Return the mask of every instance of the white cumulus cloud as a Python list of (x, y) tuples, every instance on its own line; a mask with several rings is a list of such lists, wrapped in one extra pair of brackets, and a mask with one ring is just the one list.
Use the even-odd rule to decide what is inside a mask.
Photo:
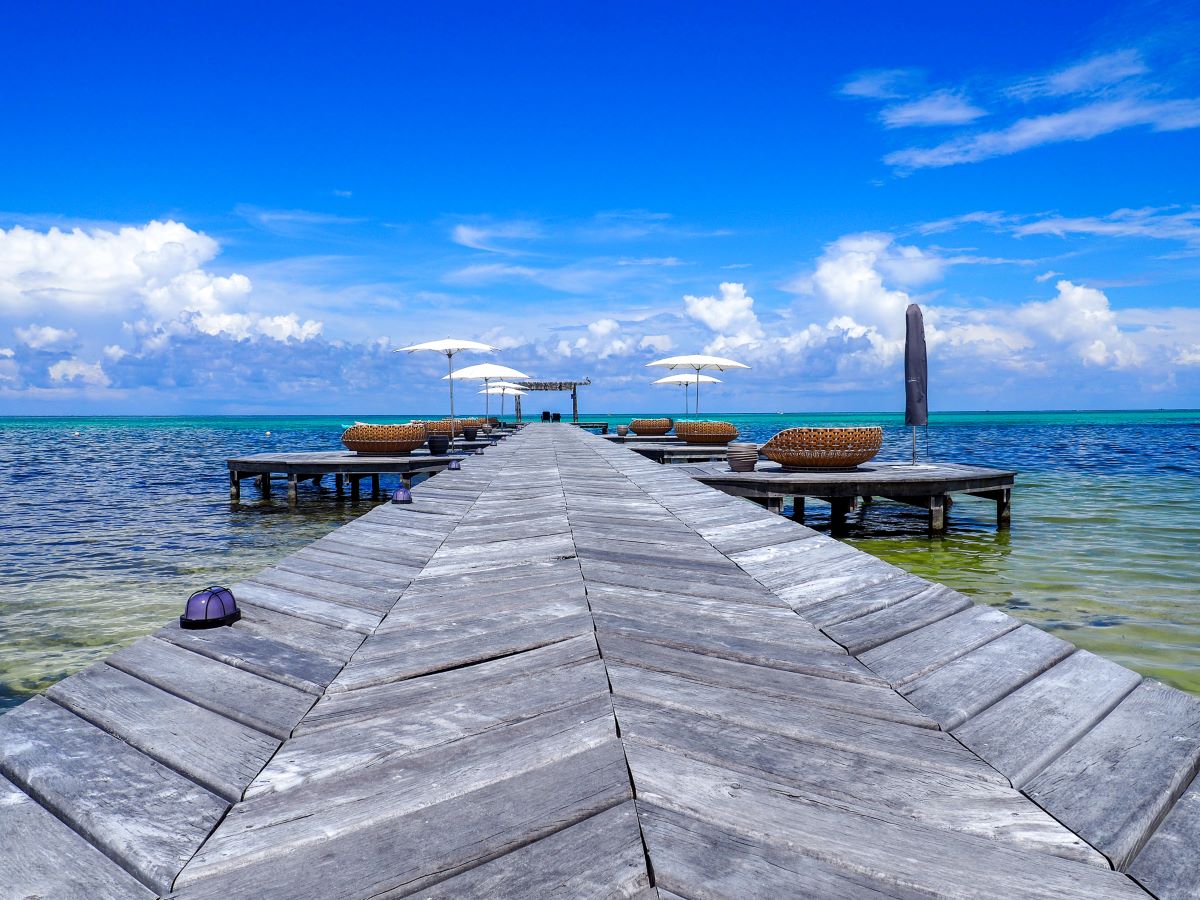
[(20, 342), (34, 349), (46, 349), (65, 344), (75, 340), (77, 336), (75, 330), (61, 329), (47, 325), (31, 324), (27, 326), (15, 329), (14, 333)]
[[(157, 335), (160, 344), (188, 331), (244, 339), (263, 336), (281, 340), (306, 340), (321, 333), (321, 323), (309, 320), (301, 324), (295, 315), (266, 316), (251, 307), (252, 281), (243, 274), (218, 275), (203, 269), (221, 250), (216, 240), (177, 221), (153, 221), (141, 226), (63, 230), (54, 227), (44, 232), (21, 227), (0, 231), (0, 313), (15, 315), (34, 310), (43, 314), (100, 317), (130, 322), (136, 333)], [(63, 343), (70, 332), (50, 325), (29, 326), (22, 340), (32, 347), (46, 347)]]
[(686, 295), (683, 300), (687, 315), (718, 334), (709, 349), (726, 349), (751, 345), (761, 340), (764, 336), (761, 324), (754, 310), (754, 299), (747, 293), (744, 283), (724, 282), (719, 285), (719, 296), (704, 296)]
[(52, 382), (63, 383), (81, 382), (86, 385), (105, 386), (109, 385), (110, 381), (108, 376), (99, 362), (93, 363), (87, 363), (73, 357), (68, 359), (60, 360), (52, 364), (47, 371)]

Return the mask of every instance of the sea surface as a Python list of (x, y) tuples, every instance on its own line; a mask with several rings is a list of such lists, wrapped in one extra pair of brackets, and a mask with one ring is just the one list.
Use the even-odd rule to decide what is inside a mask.
[[(265, 504), (247, 482), (239, 509), (230, 508), (225, 458), (255, 452), (338, 448), (341, 430), (358, 416), (321, 417), (0, 418), (0, 711), (19, 702), (177, 616), (188, 593), (212, 583), (234, 583), (364, 512), (371, 504), (336, 503), (330, 491), (303, 486), (299, 510), (289, 511), (280, 491)], [(1011, 531), (997, 532), (992, 502), (967, 498), (955, 504), (945, 538), (929, 538), (921, 511), (880, 500), (855, 516), (847, 540), (867, 552), (973, 596), (1168, 683), (1200, 694), (1200, 411), (939, 413), (919, 435), (920, 458), (1018, 469)], [(884, 459), (907, 459), (912, 437), (893, 414), (705, 414), (737, 423), (746, 439), (764, 441), (778, 429), (795, 425), (884, 424)], [(810, 500), (808, 524), (823, 529), (828, 525), (827, 506)], [(587, 417), (627, 422), (629, 415), (588, 413)], [(399, 414), (366, 421), (406, 421), (414, 414)]]

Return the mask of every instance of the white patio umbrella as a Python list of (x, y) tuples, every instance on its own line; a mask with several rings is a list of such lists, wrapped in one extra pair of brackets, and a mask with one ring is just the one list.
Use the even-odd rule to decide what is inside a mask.
[[(480, 393), (486, 393), (489, 383), (496, 379), (515, 378), (529, 378), (530, 376), (512, 368), (492, 363), (483, 363), (463, 368), (443, 377), (443, 381), (449, 379), (453, 380), (460, 379), (481, 380), (484, 384), (485, 391)], [(488, 404), (490, 397), (485, 397), (485, 419), (489, 416), (490, 410)]]
[(686, 355), (662, 359), (647, 364), (647, 366), (657, 366), (672, 369), (690, 369), (694, 371), (695, 375), (692, 380), (696, 388), (695, 413), (699, 414), (699, 380), (701, 371), (705, 369), (714, 369), (718, 371), (723, 371), (735, 368), (748, 369), (748, 365), (728, 359), (714, 356), (700, 355)]
[(451, 435), (453, 436), (455, 425), (453, 384), (453, 356), (462, 351), (495, 352), (497, 348), (483, 343), (465, 340), (443, 339), (444, 340), (430, 341), (398, 349), (393, 352), (406, 352), (431, 351), (446, 354), (448, 361), (448, 369), (450, 381), (450, 405)]
[(688, 413), (688, 388), (696, 381), (703, 383), (721, 383), (721, 380), (711, 376), (698, 374), (694, 375), (681, 374), (671, 375), (655, 380), (652, 384), (682, 385), (685, 390), (685, 417)]
[(480, 394), (496, 395), (500, 395), (501, 399), (501, 418), (504, 414), (504, 398), (507, 396), (524, 396), (529, 392), (522, 389), (518, 386), (507, 383), (497, 383), (479, 392)]

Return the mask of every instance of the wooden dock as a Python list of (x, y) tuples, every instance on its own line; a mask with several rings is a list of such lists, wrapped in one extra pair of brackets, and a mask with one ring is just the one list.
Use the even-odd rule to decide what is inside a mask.
[(1195, 897), (1200, 878), (1200, 702), (802, 526), (571, 426), (533, 424), (503, 444), (415, 487), (413, 505), (382, 505), (234, 588), (245, 614), (233, 627), (189, 633), (168, 625), (0, 718), (0, 896), (104, 898), (625, 897)]
[(238, 504), (241, 499), (241, 481), (254, 480), (262, 499), (270, 499), (273, 480), (277, 477), (285, 479), (289, 504), (295, 506), (298, 501), (298, 485), (306, 481), (318, 485), (325, 477), (333, 475), (336, 495), (341, 497), (348, 481), (351, 501), (360, 500), (361, 480), (370, 478), (373, 499), (379, 499), (381, 485), (380, 476), (386, 474), (400, 475), (404, 485), (409, 485), (414, 476), (442, 471), (462, 453), (473, 453), (493, 445), (491, 440), (468, 441), (456, 438), (451, 447), (452, 455), (433, 456), (426, 449), (400, 455), (361, 454), (345, 450), (306, 452), (263, 453), (227, 459), (231, 503)]
[(724, 445), (711, 445), (689, 444), (679, 441), (672, 442), (660, 441), (638, 441), (629, 443), (629, 449), (655, 462), (663, 464), (706, 462), (711, 461), (722, 461), (727, 458), (728, 448)]
[(1011, 521), (1011, 492), (1015, 485), (1016, 471), (952, 463), (909, 464), (869, 462), (851, 471), (789, 471), (775, 463), (760, 461), (755, 472), (735, 473), (725, 463), (686, 465), (685, 471), (700, 482), (732, 495), (750, 499), (777, 513), (782, 513), (786, 498), (793, 498), (793, 518), (802, 524), (805, 520), (805, 498), (817, 499), (830, 504), (831, 528), (836, 533), (844, 532), (847, 514), (861, 501), (868, 503), (876, 496), (929, 510), (929, 529), (936, 533), (945, 530), (953, 495), (957, 493), (989, 499), (995, 503), (997, 527), (1008, 528)]

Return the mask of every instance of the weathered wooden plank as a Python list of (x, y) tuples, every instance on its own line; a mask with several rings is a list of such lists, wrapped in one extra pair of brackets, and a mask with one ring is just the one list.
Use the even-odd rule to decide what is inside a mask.
[(53, 686), (46, 695), (84, 719), (231, 802), (236, 802), (279, 746), (279, 740), (168, 693), (108, 665), (99, 662)]
[(1155, 682), (1143, 682), (1100, 722), (1025, 786), (1025, 793), (1109, 857), (1115, 869), (1124, 870), (1160, 820), (1200, 769), (1200, 699)]
[(176, 893), (179, 900), (207, 897), (251, 896), (265, 900), (311, 896), (316, 884), (325, 900), (418, 892), (445, 879), (561, 830), (631, 799), (628, 775), (619, 742), (614, 741), (458, 798), (438, 803), (401, 818), (299, 849), (296, 853), (194, 883)]
[(188, 866), (177, 882), (182, 885), (297, 852), (300, 848), (366, 829), (528, 772), (611, 741), (616, 737), (611, 708), (603, 697), (598, 697), (513, 723), (506, 727), (470, 736), (435, 747), (383, 760), (333, 778), (321, 779), (256, 798), (235, 808)]
[(922, 676), (1020, 626), (1020, 622), (995, 608), (981, 605), (973, 605), (965, 610), (896, 638), (861, 654), (860, 660), (894, 686), (902, 686)]
[(682, 900), (686, 897), (701, 897), (764, 900), (785, 897), (822, 898), (851, 898), (867, 900), (878, 898), (915, 898), (922, 895), (873, 879), (870, 874), (836, 867), (790, 848), (781, 848), (641, 800), (637, 804), (644, 839), (653, 865), (660, 900)]
[(686, 642), (698, 633), (705, 639), (732, 642), (749, 642), (756, 645), (784, 645), (788, 650), (840, 654), (846, 651), (795, 615), (789, 620), (756, 620), (754, 616), (720, 615), (696, 610), (684, 617), (649, 603), (639, 609), (635, 605), (601, 601), (592, 605), (597, 628), (612, 626), (616, 628), (654, 633), (663, 642), (677, 632)]
[(16, 898), (60, 898), (68, 900), (151, 900), (157, 895), (104, 855), (8, 780), (0, 776), (0, 884), (5, 896)]
[(702, 684), (681, 677), (610, 663), (607, 668), (614, 695), (718, 718), (749, 729), (793, 737), (832, 747), (848, 749), (872, 756), (914, 763), (949, 774), (958, 774), (1004, 784), (1004, 778), (947, 734), (929, 729), (880, 720), (806, 703), (801, 700), (789, 700), (735, 689)]
[[(580, 567), (587, 581), (611, 585), (665, 592), (681, 593), (722, 600), (729, 596), (730, 586), (724, 583), (712, 583), (708, 579), (680, 577), (680, 573), (671, 573), (648, 567), (629, 568), (596, 560), (580, 560)], [(749, 598), (757, 595), (771, 598), (762, 600), (769, 605), (777, 605), (777, 599), (751, 580), (736, 586), (740, 601), (744, 602)]]
[[(311, 558), (317, 554), (308, 555), (292, 554), (279, 562), (274, 568), (279, 571), (289, 572), (379, 591), (400, 593), (421, 570), (418, 566), (387, 567), (387, 571), (366, 572), (321, 559)], [(338, 562), (342, 562), (341, 557), (334, 557)]]
[(369, 635), (379, 623), (383, 614), (326, 601), (304, 595), (251, 582), (243, 582), (231, 586), (235, 596), (261, 607), (327, 625), (345, 628)]
[(344, 662), (314, 652), (302, 650), (237, 626), (208, 629), (183, 629), (176, 621), (155, 632), (155, 637), (236, 668), (244, 670), (318, 696), (343, 668)]
[(1151, 836), (1128, 869), (1129, 874), (1148, 889), (1153, 895), (1164, 900), (1198, 900), (1200, 896), (1200, 854), (1195, 851), (1200, 845), (1200, 781), (1195, 779)]
[(1071, 644), (1029, 625), (1022, 626), (988, 643), (901, 687), (899, 692), (938, 722), (944, 730), (951, 730), (1067, 657), (1074, 649)]
[(347, 667), (327, 689), (331, 692), (350, 690), (402, 680), (459, 666), (476, 663), (536, 648), (591, 632), (593, 628), (591, 615), (580, 613), (514, 627), (442, 642), (418, 649), (399, 658), (384, 656)]
[(871, 684), (882, 684), (882, 680), (832, 642), (827, 647), (793, 646), (784, 641), (778, 643), (715, 633), (698, 633), (683, 626), (669, 626), (659, 623), (651, 624), (598, 613), (593, 616), (599, 632), (725, 659), (824, 677)]
[(313, 695), (245, 671), (235, 668), (154, 638), (144, 638), (110, 656), (107, 660), (108, 664), (170, 693), (284, 741), (315, 700)]
[[(942, 897), (976, 896), (1058, 898), (1063, 896), (1110, 897), (1143, 897), (1142, 892), (1125, 877), (1108, 869), (1040, 853), (1022, 851), (969, 835), (953, 834), (911, 822), (901, 825), (878, 818), (834, 809), (798, 797), (778, 782), (731, 771), (641, 744), (627, 744), (626, 753), (637, 788), (639, 810), (648, 806), (668, 809), (791, 853), (817, 859), (844, 871), (867, 873), (892, 891), (920, 891)], [(740, 856), (736, 842), (721, 848), (724, 864), (733, 869)]]
[(251, 583), (292, 591), (319, 599), (381, 613), (387, 613), (404, 588), (385, 590), (359, 587), (345, 582), (333, 581), (277, 568), (268, 568), (257, 573), (247, 580)]
[(334, 728), (301, 733), (285, 744), (246, 792), (249, 797), (282, 790), (290, 790), (301, 784), (342, 775), (363, 766), (374, 766), (417, 750), (454, 741), (466, 736), (494, 730), (531, 717), (606, 694), (608, 687), (601, 664), (595, 662), (536, 673), (518, 681), (490, 683), (475, 693), (442, 697), (437, 694), (422, 696), (378, 716)]
[(487, 605), (481, 608), (478, 598), (471, 604), (474, 608), (456, 615), (446, 615), (439, 622), (426, 620), (409, 624), (402, 613), (394, 626), (377, 632), (365, 642), (355, 659), (356, 669), (360, 663), (389, 657), (394, 661), (398, 654), (409, 655), (449, 641), (459, 642), (469, 637), (488, 635), (521, 627), (546, 623), (568, 616), (587, 616), (588, 610), (587, 601), (580, 586), (577, 596), (569, 596), (562, 599), (533, 597), (528, 603), (506, 605), (503, 609), (494, 609)]
[(279, 641), (301, 650), (319, 653), (342, 662), (347, 662), (366, 637), (362, 633), (332, 626), (324, 625), (261, 607), (239, 599), (238, 604), (242, 615), (237, 624), (240, 629)]
[[(823, 599), (821, 602), (804, 607), (804, 615), (822, 627), (829, 626), (885, 609), (919, 595), (935, 586), (921, 578), (905, 573), (860, 587), (853, 585), (850, 591)], [(851, 564), (845, 567), (852, 571), (855, 567)]]
[(856, 655), (971, 607), (972, 603), (966, 596), (940, 585), (934, 585), (925, 591), (886, 608), (823, 628), (825, 633), (847, 649), (849, 653)]
[(146, 885), (162, 894), (168, 892), (176, 875), (227, 810), (227, 802), (45, 698), (36, 697), (0, 718), (0, 772)]
[(1021, 787), (1098, 722), (1139, 684), (1141, 676), (1115, 663), (1081, 650), (1074, 653), (1055, 666), (954, 730), (955, 737), (1012, 780), (1014, 786)]
[(784, 783), (794, 792), (825, 806), (878, 817), (900, 824), (914, 822), (955, 833), (968, 834), (1021, 849), (1046, 853), (1108, 867), (1102, 856), (1009, 785), (957, 776), (892, 759), (882, 760), (849, 748), (835, 747), (744, 728), (720, 719), (619, 698), (615, 704), (623, 740), (655, 746), (711, 764)]
[(345, 725), (358, 720), (391, 714), (421, 698), (435, 697), (445, 699), (479, 691), (490, 685), (514, 681), (544, 670), (581, 664), (599, 658), (594, 634), (586, 634), (546, 646), (470, 666), (458, 668), (418, 678), (356, 690), (325, 695), (296, 728), (295, 734)]
[(422, 898), (452, 900), (460, 898), (534, 897), (608, 898), (635, 898), (649, 887), (649, 878), (634, 802), (628, 801), (570, 827), (422, 891)]
[(748, 664), (675, 649), (601, 632), (599, 640), (605, 660), (655, 671), (679, 675), (694, 681), (789, 699), (796, 699), (834, 709), (845, 709), (860, 715), (934, 729), (936, 724), (888, 687), (822, 677), (759, 665)]

